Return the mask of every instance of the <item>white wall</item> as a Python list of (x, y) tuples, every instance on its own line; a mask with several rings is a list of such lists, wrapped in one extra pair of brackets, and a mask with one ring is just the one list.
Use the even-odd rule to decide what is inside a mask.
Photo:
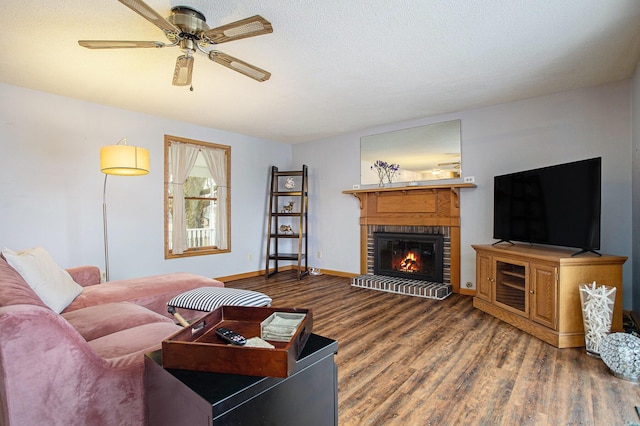
[[(0, 147), (0, 248), (9, 247), (16, 250), (38, 245), (45, 247), (59, 264), (65, 267), (85, 264), (104, 265), (102, 216), (102, 197), (104, 176), (99, 169), (99, 150), (101, 146), (114, 144), (126, 136), (129, 143), (150, 149), (151, 173), (138, 177), (109, 176), (107, 192), (111, 280), (176, 271), (186, 271), (216, 277), (264, 269), (268, 181), (271, 164), (287, 169), (291, 161), (291, 149), (289, 145), (127, 111), (7, 85), (0, 83)], [(163, 138), (165, 134), (229, 145), (232, 153), (232, 253), (170, 260), (164, 260), (163, 221)]]
[[(631, 210), (631, 134), (630, 81), (561, 93), (477, 109), (373, 128), (337, 137), (293, 146), (293, 160), (295, 164), (306, 163), (310, 169), (310, 264), (321, 268), (355, 273), (359, 273), (359, 211), (357, 198), (340, 193), (359, 182), (359, 140), (362, 136), (455, 119), (462, 119), (462, 176), (475, 176), (477, 188), (463, 190), (461, 197), (461, 283), (475, 283), (475, 254), (470, 244), (492, 243), (493, 175), (599, 156), (603, 157), (601, 252), (631, 257)], [(624, 265), (624, 309), (631, 307), (631, 260)], [(317, 259), (317, 251), (322, 251), (323, 258)]]
[(637, 318), (640, 318), (640, 67), (636, 67), (636, 71), (633, 79), (632, 98), (632, 124), (633, 172), (633, 192), (632, 196), (633, 216), (633, 228), (632, 232), (633, 250), (633, 255), (631, 261), (633, 268), (633, 280), (632, 284), (633, 292), (633, 310)]

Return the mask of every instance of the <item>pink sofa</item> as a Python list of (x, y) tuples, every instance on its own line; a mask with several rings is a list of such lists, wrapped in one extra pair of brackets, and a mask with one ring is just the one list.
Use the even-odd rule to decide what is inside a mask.
[(24, 280), (4, 259), (0, 257), (0, 425), (50, 424), (55, 425), (142, 425), (146, 423), (144, 388), (144, 353), (161, 348), (161, 341), (179, 329), (167, 312), (166, 303), (174, 296), (190, 289), (206, 286), (224, 287), (222, 282), (188, 273), (175, 273), (142, 278), (116, 281), (100, 284), (100, 270), (92, 266), (75, 268), (68, 270), (76, 282), (84, 287), (82, 292), (61, 314), (57, 314), (46, 306)]

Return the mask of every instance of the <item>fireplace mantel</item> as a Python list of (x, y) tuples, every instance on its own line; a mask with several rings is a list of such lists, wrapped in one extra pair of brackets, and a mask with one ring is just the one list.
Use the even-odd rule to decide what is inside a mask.
[(425, 226), (445, 226), (450, 228), (451, 240), (451, 284), (454, 292), (460, 293), (460, 191), (464, 188), (476, 188), (475, 184), (441, 184), (429, 186), (414, 186), (345, 190), (342, 194), (350, 194), (359, 199), (361, 212), (360, 221), (360, 267), (362, 275), (367, 273), (367, 227), (372, 225)]

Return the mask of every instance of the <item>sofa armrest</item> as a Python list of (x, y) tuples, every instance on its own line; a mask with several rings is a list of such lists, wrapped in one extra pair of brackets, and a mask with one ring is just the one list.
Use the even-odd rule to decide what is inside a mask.
[(103, 425), (144, 424), (143, 358), (141, 354), (138, 362), (117, 366), (99, 356), (73, 327), (61, 316), (48, 309), (30, 305), (13, 305), (0, 308), (0, 401), (0, 424), (40, 424), (44, 418), (50, 424), (98, 424)]
[(99, 284), (101, 283), (101, 271), (97, 266), (82, 266), (70, 268), (66, 269), (67, 271), (75, 282), (84, 287)]

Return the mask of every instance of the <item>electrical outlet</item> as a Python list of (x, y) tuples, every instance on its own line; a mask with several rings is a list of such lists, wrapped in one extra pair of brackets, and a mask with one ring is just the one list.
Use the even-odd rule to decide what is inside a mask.
[(102, 270), (100, 271), (101, 281), (101, 282), (105, 282), (106, 280), (106, 271)]
[(252, 255), (250, 252), (247, 257), (249, 262), (250, 261), (252, 260)]
[(317, 255), (318, 259), (321, 259), (322, 257), (322, 252), (320, 251), (318, 251)]
[(475, 183), (475, 177), (473, 176), (466, 176), (468, 177), (464, 177), (464, 183)]

